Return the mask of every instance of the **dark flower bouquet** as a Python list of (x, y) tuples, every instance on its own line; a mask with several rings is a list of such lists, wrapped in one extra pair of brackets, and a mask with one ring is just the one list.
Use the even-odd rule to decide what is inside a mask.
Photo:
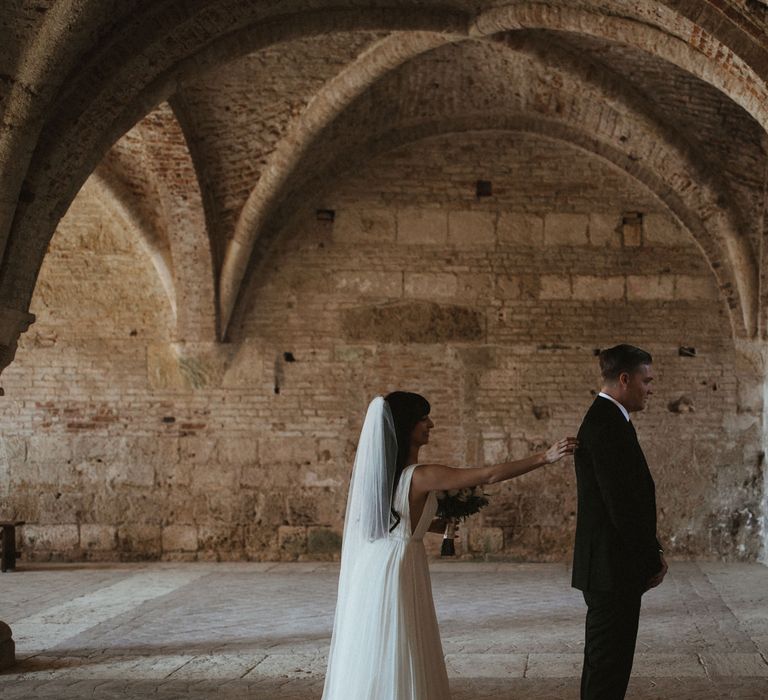
[(483, 492), (477, 486), (463, 489), (438, 492), (438, 498), (437, 517), (446, 520), (446, 525), (441, 550), (441, 556), (455, 556), (455, 531), (459, 522), (476, 513), (490, 503)]

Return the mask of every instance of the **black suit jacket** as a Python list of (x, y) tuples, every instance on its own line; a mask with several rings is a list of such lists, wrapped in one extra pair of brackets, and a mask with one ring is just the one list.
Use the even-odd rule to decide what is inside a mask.
[(578, 434), (579, 446), (574, 454), (577, 480), (578, 509), (572, 577), (572, 587), (586, 591), (644, 590), (648, 580), (662, 569), (656, 532), (655, 486), (632, 423), (626, 420), (619, 407), (607, 399), (598, 396), (584, 417)]

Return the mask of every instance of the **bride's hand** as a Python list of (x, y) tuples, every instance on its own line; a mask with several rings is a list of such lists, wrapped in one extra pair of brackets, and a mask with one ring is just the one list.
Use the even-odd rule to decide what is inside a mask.
[(545, 453), (545, 460), (548, 465), (556, 462), (566, 455), (572, 454), (578, 445), (578, 440), (574, 437), (566, 437), (553, 444)]

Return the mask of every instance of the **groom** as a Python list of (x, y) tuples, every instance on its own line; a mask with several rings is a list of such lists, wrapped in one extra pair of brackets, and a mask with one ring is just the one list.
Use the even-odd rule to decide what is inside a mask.
[(575, 453), (578, 505), (572, 580), (573, 587), (581, 590), (587, 605), (585, 649), (581, 685), (581, 700), (620, 700), (624, 698), (632, 667), (643, 592), (661, 584), (668, 568), (656, 536), (655, 486), (630, 417), (631, 413), (643, 410), (652, 391), (653, 372), (651, 355), (637, 347), (622, 344), (600, 352), (599, 361), (603, 383), (601, 391), (584, 417), (578, 436), (578, 448)]

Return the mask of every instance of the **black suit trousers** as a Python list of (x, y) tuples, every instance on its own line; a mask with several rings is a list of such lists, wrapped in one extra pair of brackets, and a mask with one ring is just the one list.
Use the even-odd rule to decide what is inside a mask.
[(587, 607), (584, 662), (581, 683), (581, 700), (622, 700), (625, 695), (632, 667), (637, 635), (642, 592), (635, 591), (593, 592), (583, 591)]

